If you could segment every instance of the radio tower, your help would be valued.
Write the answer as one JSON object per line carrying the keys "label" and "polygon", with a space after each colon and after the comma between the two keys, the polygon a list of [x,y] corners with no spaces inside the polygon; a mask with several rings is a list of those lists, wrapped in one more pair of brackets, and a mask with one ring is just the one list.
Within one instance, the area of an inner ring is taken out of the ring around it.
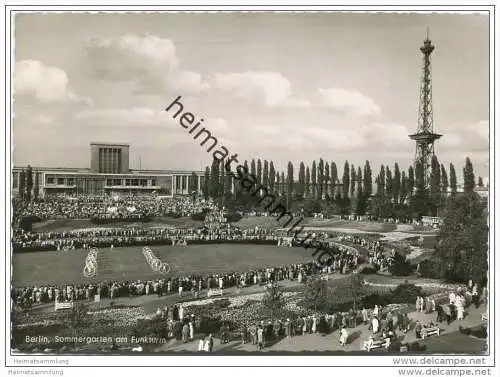
{"label": "radio tower", "polygon": [[431,166],[432,158],[434,155],[434,142],[439,139],[442,135],[434,133],[433,124],[432,95],[431,70],[431,65],[430,56],[435,47],[429,38],[427,28],[427,35],[423,45],[420,50],[423,54],[423,68],[420,89],[419,112],[417,133],[408,136],[416,142],[415,164],[420,163],[423,170],[424,184],[427,189],[430,183]]}

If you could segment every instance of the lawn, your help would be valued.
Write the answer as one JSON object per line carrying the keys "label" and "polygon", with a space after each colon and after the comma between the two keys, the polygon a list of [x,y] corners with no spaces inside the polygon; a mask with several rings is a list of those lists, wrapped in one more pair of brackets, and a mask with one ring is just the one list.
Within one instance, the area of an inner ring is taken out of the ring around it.
{"label": "lawn", "polygon": [[[96,277],[90,279],[83,276],[83,270],[87,253],[82,250],[63,252],[51,251],[13,254],[13,285],[18,286],[47,284],[84,283],[112,280],[154,279],[166,276],[151,270],[142,253],[142,247],[137,247],[117,247],[112,251],[108,248],[100,250],[98,257],[98,272]],[[186,247],[158,246],[152,248],[155,255],[163,261],[170,264],[171,270],[168,276],[182,276],[198,273],[202,274],[222,272],[243,271],[258,267],[278,266],[312,261],[311,251],[301,248],[281,248],[269,245],[249,245],[213,244],[211,245],[193,245]]]}
{"label": "lawn", "polygon": [[433,337],[419,342],[422,347],[423,345],[422,353],[427,354],[450,354],[483,355],[487,354],[487,343],[486,339],[480,339],[468,336],[458,332],[451,332],[453,333],[444,334],[438,337]]}

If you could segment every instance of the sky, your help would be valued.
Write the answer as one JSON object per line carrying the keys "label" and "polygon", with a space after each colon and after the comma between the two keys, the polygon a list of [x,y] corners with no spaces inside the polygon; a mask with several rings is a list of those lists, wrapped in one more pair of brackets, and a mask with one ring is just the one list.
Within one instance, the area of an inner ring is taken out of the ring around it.
{"label": "sky", "polygon": [[417,130],[419,92],[422,64],[421,46],[428,28],[430,37],[436,48],[432,55],[434,132],[445,135],[434,145],[439,161],[446,166],[453,162],[460,178],[466,155],[472,159],[476,174],[488,178],[489,96],[489,19],[485,14],[326,13],[270,13],[17,13],[14,22],[13,94],[13,164],[52,167],[90,167],[90,142],[129,143],[131,168],[201,170],[211,163],[212,156],[165,110],[179,95],[185,111],[191,112],[197,121],[203,118],[205,127],[233,154],[237,153],[240,160],[256,158],[273,160],[278,169],[285,169],[287,162],[311,164],[313,160],[335,161],[340,170],[346,160],[358,167],[368,159],[376,172],[381,165],[408,167],[414,158],[415,145],[407,136]]}

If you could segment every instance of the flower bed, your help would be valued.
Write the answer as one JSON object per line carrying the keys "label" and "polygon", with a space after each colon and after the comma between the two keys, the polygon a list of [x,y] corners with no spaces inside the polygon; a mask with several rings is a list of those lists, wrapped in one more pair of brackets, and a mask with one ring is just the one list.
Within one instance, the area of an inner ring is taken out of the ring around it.
{"label": "flower bed", "polygon": [[117,324],[121,327],[125,327],[132,326],[137,323],[138,319],[144,319],[148,318],[143,307],[129,307],[127,308],[110,308],[94,311],[89,311],[87,314],[95,320],[110,322]]}

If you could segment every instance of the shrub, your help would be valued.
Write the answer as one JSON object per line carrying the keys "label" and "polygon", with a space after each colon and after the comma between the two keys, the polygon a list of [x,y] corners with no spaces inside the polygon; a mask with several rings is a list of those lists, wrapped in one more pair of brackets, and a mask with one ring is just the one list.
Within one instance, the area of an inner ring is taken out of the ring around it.
{"label": "shrub", "polygon": [[204,212],[200,213],[196,213],[191,215],[191,219],[194,221],[205,221],[206,215],[206,213],[202,213]]}
{"label": "shrub", "polygon": [[200,333],[205,334],[214,334],[212,335],[218,334],[221,326],[222,326],[222,322],[220,318],[220,317],[215,318],[211,318],[203,317],[200,322],[200,326],[198,330],[196,330]]}
{"label": "shrub", "polygon": [[389,294],[385,294],[381,295],[376,293],[363,297],[361,300],[361,306],[367,308],[372,308],[376,305],[380,305],[385,306],[392,303],[392,296]]}
{"label": "shrub", "polygon": [[389,271],[392,275],[397,276],[407,276],[413,273],[413,266],[408,262],[404,256],[396,252],[395,259],[393,263],[393,264],[389,266]]}
{"label": "shrub", "polygon": [[40,217],[33,215],[29,215],[31,216],[26,216],[21,218],[19,223],[19,227],[24,230],[27,231],[31,231],[34,223],[36,223],[42,221]]}
{"label": "shrub", "polygon": [[227,222],[231,223],[240,221],[242,219],[242,215],[240,213],[236,212],[232,212],[225,215]]}
{"label": "shrub", "polygon": [[441,265],[437,260],[431,259],[427,259],[420,262],[420,275],[423,277],[430,278],[434,278],[434,279],[442,277],[441,272]]}
{"label": "shrub", "polygon": [[375,274],[377,273],[377,269],[375,267],[369,266],[365,266],[358,272],[361,274]]}
{"label": "shrub", "polygon": [[422,296],[423,292],[422,288],[417,286],[413,284],[404,283],[397,286],[391,293],[391,297],[392,303],[415,303],[417,296]]}

